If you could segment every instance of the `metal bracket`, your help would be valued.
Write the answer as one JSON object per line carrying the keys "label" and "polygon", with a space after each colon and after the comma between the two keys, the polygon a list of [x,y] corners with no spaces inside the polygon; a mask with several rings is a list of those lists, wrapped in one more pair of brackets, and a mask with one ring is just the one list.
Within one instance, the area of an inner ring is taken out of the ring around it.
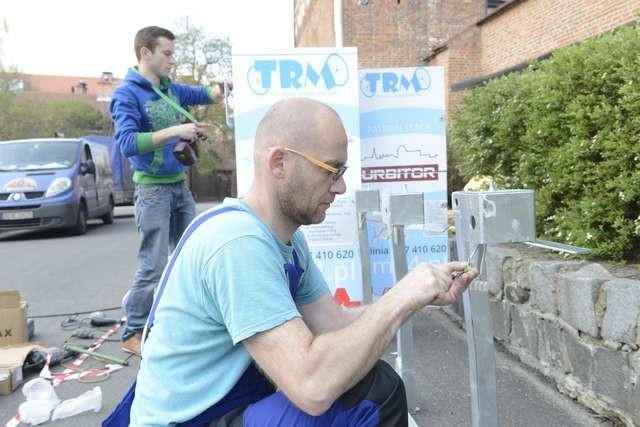
{"label": "metal bracket", "polygon": [[563,253],[567,253],[577,255],[582,255],[591,253],[591,249],[572,245],[564,244],[545,240],[537,239],[534,241],[523,242],[528,245],[542,248],[552,250]]}

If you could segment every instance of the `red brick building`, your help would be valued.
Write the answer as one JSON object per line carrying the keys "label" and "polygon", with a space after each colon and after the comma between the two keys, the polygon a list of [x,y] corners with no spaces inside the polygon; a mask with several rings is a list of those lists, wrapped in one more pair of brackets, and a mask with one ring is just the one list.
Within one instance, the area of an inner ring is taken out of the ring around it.
{"label": "red brick building", "polygon": [[81,100],[102,112],[106,117],[110,117],[108,109],[108,105],[113,90],[120,84],[121,80],[114,77],[111,72],[103,72],[100,77],[52,76],[54,75],[21,74],[20,95],[26,97],[47,100]]}
{"label": "red brick building", "polygon": [[[452,36],[486,15],[486,2],[467,0],[342,0],[343,46],[358,46],[359,62],[360,68],[410,66],[420,65],[433,48],[443,43]],[[294,0],[295,28],[295,47],[335,46],[334,9],[334,0]]]}
{"label": "red brick building", "polygon": [[[343,0],[342,5],[342,18],[343,46],[358,46],[361,68],[415,66],[427,64],[445,66],[448,111],[454,107],[466,90],[489,79],[523,68],[532,60],[547,58],[556,48],[573,44],[598,34],[637,22],[640,11],[640,0],[512,0],[508,1],[464,0]],[[295,0],[295,46],[335,46],[333,0]]]}

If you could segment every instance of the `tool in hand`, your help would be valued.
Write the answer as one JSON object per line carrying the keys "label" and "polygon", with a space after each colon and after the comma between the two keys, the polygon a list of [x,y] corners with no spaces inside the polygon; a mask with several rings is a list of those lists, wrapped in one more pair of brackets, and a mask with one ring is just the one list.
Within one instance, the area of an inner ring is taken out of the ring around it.
{"label": "tool in hand", "polygon": [[480,245],[477,245],[473,251],[468,258],[466,267],[461,271],[457,271],[453,273],[452,274],[452,278],[455,279],[462,275],[463,274],[470,271],[472,267],[472,261],[477,252]]}
{"label": "tool in hand", "polygon": [[229,103],[233,100],[233,96],[232,87],[228,81],[224,79],[223,86],[223,91],[225,111],[225,115],[227,127],[232,130],[234,129],[234,114],[233,105],[230,106]]}

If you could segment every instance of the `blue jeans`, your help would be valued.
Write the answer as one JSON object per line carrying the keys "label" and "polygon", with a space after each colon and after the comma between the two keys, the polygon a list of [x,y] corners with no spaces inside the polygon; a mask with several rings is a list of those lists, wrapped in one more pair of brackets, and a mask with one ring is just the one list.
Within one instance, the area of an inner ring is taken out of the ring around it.
{"label": "blue jeans", "polygon": [[126,339],[143,329],[153,302],[153,293],[160,279],[169,255],[176,246],[183,232],[195,216],[195,203],[185,182],[170,184],[136,184],[134,197],[136,226],[140,237],[140,245],[138,253],[138,267],[134,277],[132,285],[124,305],[124,309],[127,317],[127,324],[122,337]]}

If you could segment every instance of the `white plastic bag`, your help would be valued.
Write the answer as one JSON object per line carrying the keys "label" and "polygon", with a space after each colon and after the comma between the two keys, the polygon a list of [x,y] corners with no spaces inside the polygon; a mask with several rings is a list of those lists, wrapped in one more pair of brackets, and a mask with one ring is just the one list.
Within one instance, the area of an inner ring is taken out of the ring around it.
{"label": "white plastic bag", "polygon": [[22,392],[25,397],[27,401],[32,400],[48,400],[53,401],[57,404],[60,400],[56,394],[51,382],[43,378],[34,378],[23,385]]}
{"label": "white plastic bag", "polygon": [[83,412],[92,410],[95,412],[99,412],[101,408],[102,398],[101,388],[97,386],[91,390],[84,393],[75,398],[65,400],[58,405],[53,411],[51,419],[52,421],[73,416]]}
{"label": "white plastic bag", "polygon": [[19,406],[18,411],[20,418],[24,423],[35,425],[43,423],[48,421],[52,411],[60,402],[51,383],[47,380],[42,378],[35,378],[24,384],[22,392],[27,400]]}
{"label": "white plastic bag", "polygon": [[36,425],[44,423],[48,421],[51,415],[51,411],[55,408],[57,404],[49,400],[28,400],[19,405],[18,412],[21,421],[27,424]]}

